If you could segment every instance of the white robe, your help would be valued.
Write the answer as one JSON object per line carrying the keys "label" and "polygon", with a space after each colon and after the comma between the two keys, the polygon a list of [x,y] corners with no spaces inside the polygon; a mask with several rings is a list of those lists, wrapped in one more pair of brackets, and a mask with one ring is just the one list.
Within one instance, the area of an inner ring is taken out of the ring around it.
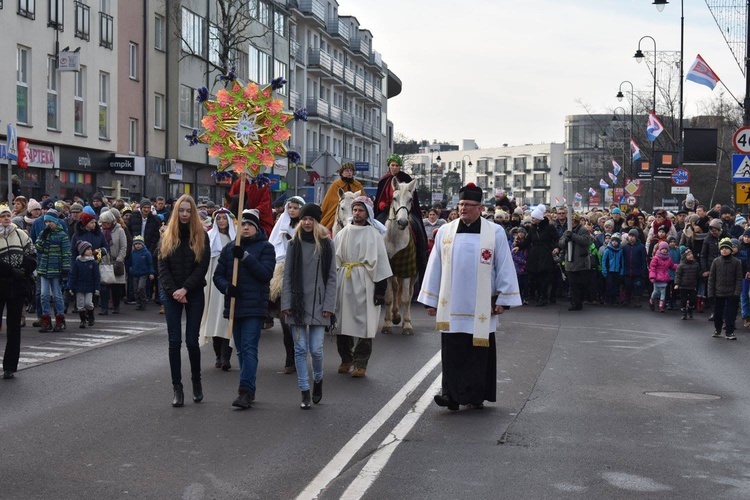
{"label": "white robe", "polygon": [[[211,341],[211,337],[219,337],[230,339],[228,320],[224,318],[223,314],[224,310],[224,296],[216,287],[213,282],[213,275],[217,265],[220,254],[212,254],[206,278],[207,285],[204,288],[205,305],[200,327],[200,332],[199,345],[204,345]],[[219,237],[221,242],[224,246],[232,241],[229,236],[219,232]]]}
{"label": "white robe", "polygon": [[[453,299],[442,307],[450,307],[450,328],[445,332],[467,333],[474,334],[474,319],[476,314],[485,314],[490,317],[490,332],[496,331],[499,316],[488,311],[477,311],[475,301],[477,290],[477,273],[479,262],[479,244],[480,234],[458,233],[452,245],[453,253],[450,260],[452,276],[450,296]],[[511,252],[504,229],[499,225],[495,225],[495,249],[492,267],[492,288],[483,292],[490,296],[498,295],[495,305],[510,306],[522,306],[516,274]],[[437,308],[440,302],[439,294],[441,281],[441,275],[444,270],[442,266],[443,236],[448,232],[451,225],[460,223],[458,219],[441,227],[435,238],[435,243],[427,265],[418,300],[429,307]],[[467,254],[475,257],[466,258]]]}
{"label": "white robe", "polygon": [[[335,238],[337,273],[337,308],[336,312],[340,334],[363,338],[375,338],[380,318],[381,306],[374,306],[375,283],[384,280],[392,275],[383,237],[373,225],[361,226],[349,224],[336,234]],[[357,263],[355,267],[346,268],[343,263]],[[351,272],[347,279],[347,271]]]}

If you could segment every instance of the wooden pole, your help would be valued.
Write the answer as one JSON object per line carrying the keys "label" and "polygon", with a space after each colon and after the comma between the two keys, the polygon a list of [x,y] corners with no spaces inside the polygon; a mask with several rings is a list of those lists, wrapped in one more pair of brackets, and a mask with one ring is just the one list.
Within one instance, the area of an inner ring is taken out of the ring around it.
{"label": "wooden pole", "polygon": [[[245,196],[246,173],[243,170],[240,180],[240,189],[238,211],[238,219],[240,223],[237,228],[236,235],[235,246],[240,245],[242,230],[242,213],[244,208]],[[231,339],[233,335],[233,328],[235,309],[235,297],[231,297],[230,301],[229,322],[229,338]],[[232,285],[236,287],[237,283],[240,259],[234,258],[233,263]]]}

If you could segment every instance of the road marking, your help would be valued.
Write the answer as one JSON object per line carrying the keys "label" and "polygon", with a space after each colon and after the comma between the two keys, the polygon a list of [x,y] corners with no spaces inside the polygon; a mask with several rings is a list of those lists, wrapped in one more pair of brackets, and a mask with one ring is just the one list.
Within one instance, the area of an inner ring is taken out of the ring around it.
{"label": "road marking", "polygon": [[343,500],[357,500],[361,499],[383,470],[394,452],[427,409],[441,385],[442,377],[441,373],[407,414],[400,421],[389,435],[382,441],[377,449],[372,455],[358,475],[352,482],[340,498]]}
{"label": "road marking", "polygon": [[296,498],[300,500],[309,500],[316,499],[320,494],[332,481],[336,479],[344,468],[354,456],[403,403],[410,394],[417,388],[439,363],[441,358],[441,354],[439,350],[394,396],[379,412],[356,433]]}

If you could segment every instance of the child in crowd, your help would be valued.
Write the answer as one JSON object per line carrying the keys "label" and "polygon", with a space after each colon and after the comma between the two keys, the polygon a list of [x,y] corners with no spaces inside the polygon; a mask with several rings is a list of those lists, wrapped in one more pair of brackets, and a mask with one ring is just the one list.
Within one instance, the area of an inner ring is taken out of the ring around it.
{"label": "child in crowd", "polygon": [[727,340],[737,340],[734,334],[735,326],[735,321],[742,285],[742,263],[732,256],[732,241],[728,238],[723,238],[719,243],[720,256],[713,260],[709,273],[707,295],[709,299],[714,299],[714,325],[715,329],[713,337],[721,337],[722,324],[725,328],[725,332]]}
{"label": "child in crowd", "polygon": [[[40,332],[60,332],[66,329],[62,287],[71,265],[71,242],[66,231],[62,228],[60,219],[50,210],[44,216],[45,228],[37,238],[35,244],[38,256],[38,266],[37,271],[41,281],[41,291],[42,321]],[[55,318],[55,324],[52,328],[51,311],[51,302],[54,302]]]}
{"label": "child in crowd", "polygon": [[138,235],[133,238],[133,249],[131,255],[131,272],[134,282],[136,300],[138,303],[137,310],[145,310],[148,302],[146,288],[149,281],[154,279],[155,272],[154,271],[152,255],[146,247],[142,236]]}
{"label": "child in crowd", "polygon": [[72,264],[68,285],[70,290],[75,294],[76,302],[76,308],[79,312],[80,322],[79,328],[85,328],[94,325],[94,296],[100,294],[100,278],[99,265],[94,256],[92,250],[92,245],[86,241],[82,240],[77,243],[78,256]]}
{"label": "child in crowd", "polygon": [[528,247],[521,249],[519,245],[521,246],[527,235],[526,230],[522,227],[514,228],[515,232],[515,238],[513,242],[513,246],[517,251],[512,252],[512,256],[517,275],[518,284],[523,304],[528,305],[529,289],[529,278],[527,272],[527,265]]}
{"label": "child in crowd", "polygon": [[653,290],[649,302],[650,311],[654,311],[656,307],[656,299],[659,299],[659,313],[665,313],[666,289],[670,280],[669,269],[676,269],[677,265],[672,261],[669,255],[669,244],[665,241],[660,241],[656,248],[656,253],[652,259],[649,268],[649,277],[650,281],[653,285]]}
{"label": "child in crowd", "polygon": [[621,237],[620,233],[614,233],[609,239],[609,243],[605,249],[602,257],[601,272],[605,279],[605,303],[608,305],[618,305],[618,300],[620,292],[620,277],[623,265],[621,247]]}
{"label": "child in crowd", "polygon": [[697,297],[696,296],[698,283],[700,278],[700,266],[697,260],[695,259],[691,249],[683,245],[679,248],[682,256],[681,262],[675,272],[674,289],[680,295],[681,319],[685,320],[689,318],[692,319]]}
{"label": "child in crowd", "polygon": [[[667,310],[676,310],[677,293],[674,293],[675,270],[671,269],[667,272],[669,273],[670,281],[667,288]],[[680,251],[677,245],[677,238],[673,236],[669,236],[667,242],[668,240],[669,247],[668,251],[671,259],[676,265],[679,265],[681,261],[681,256]]]}

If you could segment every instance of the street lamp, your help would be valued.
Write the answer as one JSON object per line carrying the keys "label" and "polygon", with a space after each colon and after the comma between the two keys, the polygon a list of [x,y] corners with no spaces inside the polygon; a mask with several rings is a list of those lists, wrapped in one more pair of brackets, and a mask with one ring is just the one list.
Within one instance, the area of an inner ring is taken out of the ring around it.
{"label": "street lamp", "polygon": [[[680,72],[679,101],[679,127],[678,150],[678,165],[682,167],[683,159],[683,149],[684,145],[683,136],[683,88],[684,84],[683,79],[684,67],[683,69],[684,57],[684,0],[680,0],[681,6],[680,48],[680,60],[679,64]],[[654,0],[653,3],[659,12],[663,11],[665,7],[669,2],[668,0]]]}
{"label": "street lamp", "polygon": [[466,163],[464,160],[467,156],[469,158],[468,165],[468,166],[472,166],[473,164],[470,155],[466,154],[464,154],[462,158],[461,180],[461,185],[463,186],[465,181],[465,177]]}
{"label": "street lamp", "polygon": [[[619,102],[623,101],[622,85],[626,83],[630,85],[630,92],[631,114],[630,116],[631,120],[631,129],[630,127],[631,139],[634,132],[634,88],[632,82],[626,80],[620,83],[619,89],[616,97]],[[632,155],[631,153],[629,162],[630,170],[630,174],[631,180],[634,176]]]}
{"label": "street lamp", "polygon": [[[638,48],[634,56],[637,62],[639,63],[643,60],[644,56],[640,48],[642,40],[648,38],[654,43],[654,56],[653,79],[653,106],[652,111],[656,114],[656,99],[657,77],[657,45],[655,40],[652,36],[645,35],[639,39]],[[650,163],[651,170],[651,207],[653,211],[654,197],[655,181],[654,177],[655,159],[655,141],[651,141],[651,165]]]}
{"label": "street lamp", "polygon": [[429,174],[429,182],[430,200],[430,204],[432,204],[433,183],[433,179],[432,174],[434,170],[436,165],[435,160],[440,163],[441,159],[439,152],[437,158],[433,157],[435,151],[433,149],[431,152],[431,162]]}

